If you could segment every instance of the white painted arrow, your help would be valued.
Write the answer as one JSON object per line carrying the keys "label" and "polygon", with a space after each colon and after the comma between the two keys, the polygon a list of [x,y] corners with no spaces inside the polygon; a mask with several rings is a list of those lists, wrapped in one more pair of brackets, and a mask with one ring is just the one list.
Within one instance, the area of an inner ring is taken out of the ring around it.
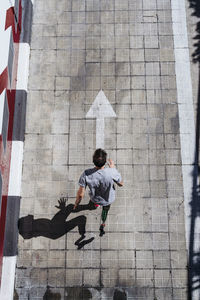
{"label": "white painted arrow", "polygon": [[101,90],[96,97],[92,105],[86,115],[86,118],[96,118],[96,148],[100,148],[104,149],[104,129],[105,127],[104,122],[104,118],[107,118],[116,117],[116,115],[112,107],[107,98],[102,90]]}

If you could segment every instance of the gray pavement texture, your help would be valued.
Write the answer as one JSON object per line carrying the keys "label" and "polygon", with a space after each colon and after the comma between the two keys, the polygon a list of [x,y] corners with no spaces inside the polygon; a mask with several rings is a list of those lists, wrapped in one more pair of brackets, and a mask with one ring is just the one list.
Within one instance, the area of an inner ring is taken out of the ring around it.
{"label": "gray pavement texture", "polygon": [[[92,157],[96,144],[96,120],[86,119],[86,114],[101,88],[112,105],[118,118],[106,119],[105,126],[105,148],[124,178],[124,187],[117,190],[117,197],[109,212],[105,235],[99,238],[100,210],[78,212],[76,216],[86,215],[86,239],[95,238],[79,251],[74,243],[80,237],[77,227],[56,240],[41,236],[28,239],[19,238],[19,250],[16,274],[16,293],[20,300],[51,299],[73,300],[86,299],[137,299],[160,300],[169,299],[182,300],[186,299],[187,274],[187,256],[185,243],[183,193],[181,166],[179,126],[170,0],[70,0],[52,1],[35,0],[32,35],[29,85],[23,170],[21,216],[33,215],[35,219],[51,219],[59,211],[55,206],[60,197],[68,195],[68,203],[74,203],[80,174],[84,169],[92,166]],[[87,204],[89,200],[87,193],[82,204]],[[70,214],[67,220],[73,219],[75,215]]]}

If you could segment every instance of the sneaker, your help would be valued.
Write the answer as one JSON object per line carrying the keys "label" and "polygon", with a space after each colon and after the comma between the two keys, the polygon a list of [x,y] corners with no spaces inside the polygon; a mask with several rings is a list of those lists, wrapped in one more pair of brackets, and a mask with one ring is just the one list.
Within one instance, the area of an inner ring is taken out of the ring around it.
{"label": "sneaker", "polygon": [[103,236],[105,233],[104,229],[105,225],[106,224],[101,224],[100,229],[99,227],[100,233],[99,237],[100,236]]}

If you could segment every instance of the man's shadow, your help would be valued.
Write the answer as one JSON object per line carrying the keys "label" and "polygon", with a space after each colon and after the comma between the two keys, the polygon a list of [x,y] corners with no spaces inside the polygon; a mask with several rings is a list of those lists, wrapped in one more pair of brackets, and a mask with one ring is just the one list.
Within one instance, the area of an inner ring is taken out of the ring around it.
{"label": "man's shadow", "polygon": [[19,219],[18,224],[20,234],[24,239],[28,239],[41,236],[52,239],[57,239],[64,235],[73,229],[77,226],[79,233],[81,237],[75,242],[78,250],[82,248],[85,245],[93,241],[95,237],[89,238],[91,239],[84,240],[86,231],[86,222],[87,218],[83,215],[74,218],[66,222],[67,217],[72,213],[74,213],[86,210],[94,210],[96,209],[92,202],[85,205],[79,205],[75,210],[73,209],[74,205],[70,204],[66,206],[66,202],[67,198],[63,197],[57,202],[60,205],[54,206],[59,209],[59,210],[51,220],[44,218],[34,220],[34,215],[28,215]]}

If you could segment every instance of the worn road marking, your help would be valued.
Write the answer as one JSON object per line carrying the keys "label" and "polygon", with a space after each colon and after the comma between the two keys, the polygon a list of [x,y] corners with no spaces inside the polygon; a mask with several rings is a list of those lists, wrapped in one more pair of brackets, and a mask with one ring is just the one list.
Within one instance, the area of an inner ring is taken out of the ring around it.
{"label": "worn road marking", "polygon": [[96,148],[100,148],[104,149],[104,131],[105,129],[104,118],[107,118],[116,117],[116,115],[112,107],[107,98],[102,90],[101,90],[96,97],[91,107],[86,115],[86,118],[96,118]]}

